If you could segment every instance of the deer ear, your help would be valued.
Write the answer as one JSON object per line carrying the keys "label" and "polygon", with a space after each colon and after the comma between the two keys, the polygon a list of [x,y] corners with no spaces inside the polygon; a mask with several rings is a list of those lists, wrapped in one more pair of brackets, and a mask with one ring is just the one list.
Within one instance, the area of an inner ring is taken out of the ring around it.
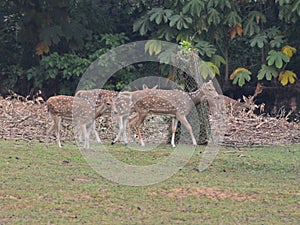
{"label": "deer ear", "polygon": [[247,102],[248,98],[245,98],[247,97],[243,95],[243,98],[244,102]]}

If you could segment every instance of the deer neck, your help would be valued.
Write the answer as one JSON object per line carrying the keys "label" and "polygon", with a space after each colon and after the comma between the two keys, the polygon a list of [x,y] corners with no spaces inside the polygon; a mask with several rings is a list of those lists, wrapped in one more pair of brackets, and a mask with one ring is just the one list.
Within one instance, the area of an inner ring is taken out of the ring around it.
{"label": "deer neck", "polygon": [[106,111],[107,107],[105,103],[104,103],[100,104],[100,105],[96,107],[95,112],[95,118],[99,117],[100,116]]}
{"label": "deer neck", "polygon": [[204,90],[199,89],[193,92],[189,93],[190,98],[191,98],[195,105],[201,102],[202,98],[205,94],[203,91]]}

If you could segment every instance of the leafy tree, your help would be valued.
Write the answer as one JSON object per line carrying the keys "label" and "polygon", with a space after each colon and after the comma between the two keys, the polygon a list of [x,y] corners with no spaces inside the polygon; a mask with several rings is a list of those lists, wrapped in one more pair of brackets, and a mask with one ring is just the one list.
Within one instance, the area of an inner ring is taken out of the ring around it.
{"label": "leafy tree", "polygon": [[[274,78],[279,78],[278,74],[285,74],[280,71],[287,65],[288,59],[280,49],[285,46],[292,46],[297,49],[299,42],[295,36],[297,34],[289,32],[292,26],[299,26],[300,0],[291,1],[287,0],[244,0],[234,1],[226,0],[222,1],[214,0],[194,0],[182,1],[178,0],[176,1],[163,1],[161,5],[148,5],[148,8],[142,16],[136,20],[133,26],[134,31],[138,32],[143,36],[147,36],[151,39],[158,39],[180,43],[184,41],[190,42],[192,46],[196,49],[203,60],[211,62],[219,68],[225,63],[225,66],[222,70],[224,80],[229,80],[229,70],[235,70],[238,66],[245,69],[239,72],[233,72],[231,76],[234,83],[240,86],[245,85],[247,81],[267,78],[267,80]],[[152,47],[148,47],[149,51],[154,51],[157,55],[159,48],[155,47],[155,42],[151,42]],[[288,73],[289,81],[294,81],[296,77],[296,73]],[[286,85],[286,79],[280,79],[281,84]],[[271,68],[274,62],[276,72]],[[258,74],[252,79],[253,74]]]}
{"label": "leafy tree", "polygon": [[2,94],[7,89],[14,89],[22,93],[27,94],[31,88],[38,87],[42,88],[50,85],[58,87],[54,92],[67,93],[72,93],[79,79],[90,63],[110,48],[118,46],[128,40],[127,35],[123,31],[128,31],[131,24],[127,23],[120,23],[124,16],[128,16],[128,22],[131,16],[124,12],[119,2],[115,0],[104,1],[88,0],[55,0],[51,1],[35,0],[18,0],[14,1],[2,0],[0,15],[5,21],[0,25],[1,39],[1,44],[5,52],[9,57],[0,61],[2,86],[1,84]]}

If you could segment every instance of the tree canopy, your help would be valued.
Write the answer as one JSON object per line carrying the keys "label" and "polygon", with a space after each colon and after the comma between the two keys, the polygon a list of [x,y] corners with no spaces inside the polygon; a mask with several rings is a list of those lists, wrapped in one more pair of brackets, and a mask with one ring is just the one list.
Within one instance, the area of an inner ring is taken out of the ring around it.
{"label": "tree canopy", "polygon": [[[240,86],[250,85],[258,81],[263,81],[267,85],[292,85],[297,81],[300,71],[298,64],[300,60],[297,52],[300,47],[299,33],[300,23],[300,0],[137,0],[55,0],[51,1],[37,0],[0,0],[0,15],[1,19],[0,28],[0,44],[2,55],[0,62],[1,74],[0,92],[5,94],[9,90],[13,90],[21,94],[26,95],[36,88],[47,90],[49,94],[73,94],[80,78],[92,62],[110,49],[116,47],[121,44],[143,39],[149,40],[147,47],[148,53],[165,54],[159,50],[157,41],[150,40],[162,40],[180,44],[184,48],[196,52],[206,63],[200,66],[204,76],[217,76],[221,83],[227,83]],[[109,89],[119,89],[128,82],[149,72],[150,68],[133,67],[133,69],[121,72],[116,79],[111,82]],[[169,72],[162,72],[162,76],[170,76]]]}

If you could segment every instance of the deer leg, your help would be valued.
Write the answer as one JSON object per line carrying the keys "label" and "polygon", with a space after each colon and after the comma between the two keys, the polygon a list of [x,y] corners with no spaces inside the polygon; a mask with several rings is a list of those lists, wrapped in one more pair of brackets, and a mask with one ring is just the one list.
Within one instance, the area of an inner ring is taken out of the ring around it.
{"label": "deer leg", "polygon": [[53,132],[55,124],[54,123],[54,119],[52,115],[50,115],[50,116],[52,120],[50,128],[47,130],[46,135],[46,139],[45,143],[46,141],[46,145],[48,148],[49,141],[49,137],[51,132]]}
{"label": "deer leg", "polygon": [[175,144],[175,135],[178,123],[178,120],[176,118],[172,118],[172,134],[171,143],[172,147],[176,147]]}
{"label": "deer leg", "polygon": [[84,148],[87,149],[89,148],[89,133],[87,131],[87,126],[88,125],[85,124],[81,125],[81,130],[83,131],[84,141]]}
{"label": "deer leg", "polygon": [[197,142],[194,136],[191,125],[189,123],[184,115],[178,115],[177,113],[176,117],[181,123],[185,125],[186,128],[189,132],[194,146],[197,146]]}
{"label": "deer leg", "polygon": [[119,129],[118,133],[116,137],[111,144],[113,145],[114,144],[119,140],[121,135],[123,131],[123,121],[124,117],[123,119],[124,116],[120,116],[119,119],[119,124],[118,122]]}
{"label": "deer leg", "polygon": [[123,140],[125,145],[129,144],[128,143],[127,134],[127,130],[126,127],[127,129],[128,120],[128,116],[125,116],[123,119]]}
{"label": "deer leg", "polygon": [[142,122],[143,122],[147,115],[146,113],[140,113],[139,112],[138,117],[135,127],[138,134],[139,140],[140,140],[141,146],[145,146],[140,130],[140,126]]}
{"label": "deer leg", "polygon": [[60,138],[61,122],[61,117],[55,116],[54,119],[54,124],[56,133],[56,137],[59,148],[63,147],[61,145]]}
{"label": "deer leg", "polygon": [[93,121],[92,125],[91,126],[92,131],[93,130],[97,143],[100,143],[101,142],[100,138],[96,129],[96,121]]}
{"label": "deer leg", "polygon": [[128,135],[130,138],[131,134],[131,128],[135,123],[136,125],[136,123],[138,119],[138,114],[134,114],[134,116],[129,120],[128,129]]}

